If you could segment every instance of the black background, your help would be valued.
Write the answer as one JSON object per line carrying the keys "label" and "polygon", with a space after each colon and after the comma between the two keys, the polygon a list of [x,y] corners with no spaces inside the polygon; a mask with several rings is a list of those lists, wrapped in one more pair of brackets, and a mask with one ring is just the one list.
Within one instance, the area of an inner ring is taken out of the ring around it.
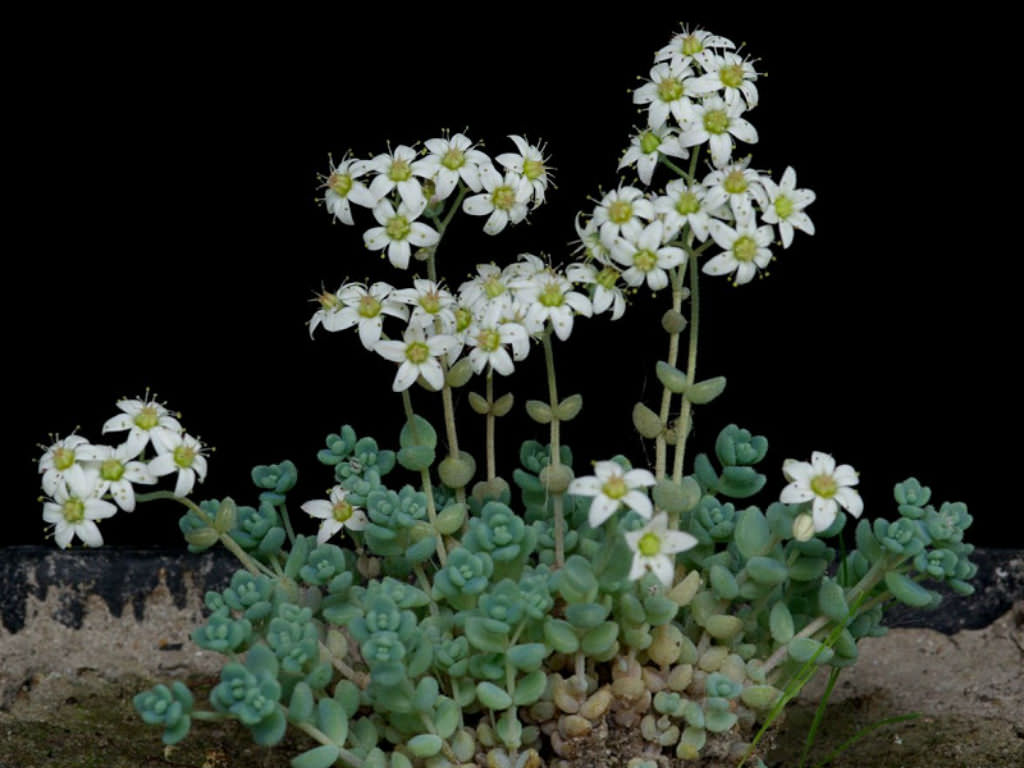
{"label": "black background", "polygon": [[[614,167],[633,127],[643,122],[627,91],[648,75],[654,54],[685,21],[731,38],[759,61],[761,105],[747,116],[760,133],[752,165],[778,179],[788,164],[818,199],[808,210],[818,231],[777,254],[767,278],[733,289],[725,279],[705,279],[698,377],[726,375],[729,388],[713,405],[697,409],[691,451],[709,450],[719,428],[733,421],[769,438],[767,504],[784,484],[781,461],[825,450],[859,470],[867,516],[892,516],[891,487],[911,474],[932,487],[937,500],[965,500],[976,519],[973,541],[986,546],[1024,546],[1009,493],[1016,470],[1009,421],[1017,418],[1008,366],[1019,325],[1004,266],[1017,258],[995,242],[1013,214],[982,193],[1001,149],[976,59],[954,45],[964,23],[939,16],[882,22],[875,12],[781,15],[620,9],[612,18],[555,20],[536,7],[493,7],[493,20],[455,10],[413,16],[396,9],[304,21],[252,15],[229,21],[193,18],[63,20],[59,30],[26,24],[12,93],[13,161],[23,180],[11,206],[5,320],[11,430],[4,441],[12,483],[0,543],[27,544],[44,540],[35,461],[52,434],[79,433],[96,441],[118,398],[151,390],[182,415],[186,429],[214,446],[208,479],[194,498],[232,496],[242,503],[255,501],[248,468],[292,457],[301,470],[292,505],[323,496],[333,476],[313,458],[325,435],[347,422],[393,448],[401,418],[401,400],[390,391],[394,365],[363,350],[354,333],[308,335],[313,292],[355,279],[409,280],[361,246],[370,212],[356,208],[357,227],[334,225],[318,200],[329,154],[369,157],[396,146],[464,130],[493,154],[512,150],[507,133],[546,141],[557,185],[527,222],[492,239],[481,232],[483,218],[457,215],[439,253],[441,270],[456,287],[479,262],[506,263],[522,251],[547,254],[557,263],[570,259],[574,214],[618,183]],[[669,297],[644,292],[621,321],[579,319],[569,344],[556,343],[560,394],[584,393],[584,413],[562,432],[575,451],[577,472],[620,451],[642,466],[654,457],[630,427],[630,410],[639,398],[656,409],[660,391],[653,373],[666,341],[657,320]],[[525,399],[546,397],[540,348],[497,391],[514,388],[520,406],[499,426],[500,472],[509,478],[521,438],[547,439],[519,410]],[[176,504],[150,504],[101,525],[108,543],[178,546]],[[478,449],[484,424],[462,404],[460,437]],[[438,420],[439,399],[415,390],[416,409]]]}

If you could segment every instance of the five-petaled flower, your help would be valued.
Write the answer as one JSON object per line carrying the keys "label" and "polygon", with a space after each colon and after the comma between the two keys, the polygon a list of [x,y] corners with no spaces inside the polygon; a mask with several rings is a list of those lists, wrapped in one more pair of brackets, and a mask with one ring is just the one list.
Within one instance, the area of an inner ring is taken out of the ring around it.
{"label": "five-petaled flower", "polygon": [[149,469],[154,476],[160,477],[177,472],[176,485],[174,491],[174,496],[183,497],[191,493],[197,478],[200,482],[204,480],[207,472],[207,460],[203,454],[204,446],[195,438],[187,434],[170,433],[155,443],[159,455],[150,462]]}
{"label": "five-petaled flower", "polygon": [[360,531],[366,527],[368,519],[364,511],[346,500],[347,491],[340,486],[335,486],[330,493],[329,500],[312,500],[301,505],[301,509],[312,517],[322,520],[318,530],[317,537],[318,543],[323,544],[343,528]]}
{"label": "five-petaled flower", "polygon": [[835,520],[840,505],[854,517],[859,517],[863,510],[863,500],[853,487],[858,483],[857,473],[849,464],[838,465],[830,454],[814,451],[810,463],[787,459],[783,465],[783,473],[790,482],[781,492],[780,499],[783,503],[796,504],[811,501],[815,532],[820,532],[829,528]]}
{"label": "five-petaled flower", "polygon": [[643,469],[626,470],[615,461],[599,461],[594,464],[595,475],[575,478],[569,485],[568,493],[572,495],[593,497],[590,508],[588,521],[591,527],[596,528],[605,522],[621,505],[625,505],[646,519],[650,519],[652,512],[652,505],[643,488],[654,485],[656,481],[652,473]]}
{"label": "five-petaled flower", "polygon": [[74,464],[65,471],[57,481],[52,494],[52,500],[44,502],[43,519],[54,526],[54,538],[60,548],[67,548],[75,535],[89,547],[102,546],[103,540],[95,521],[107,518],[115,514],[117,509],[114,504],[99,498],[104,491],[98,470]]}
{"label": "five-petaled flower", "polygon": [[440,390],[444,384],[444,372],[438,359],[459,343],[452,335],[438,334],[427,337],[422,326],[412,325],[407,328],[403,341],[384,340],[377,343],[373,349],[384,358],[401,364],[393,382],[393,391],[400,392],[406,390],[421,376],[433,389]]}
{"label": "five-petaled flower", "polygon": [[667,514],[663,512],[656,514],[643,528],[624,534],[628,545],[633,552],[633,561],[629,576],[632,581],[642,577],[647,570],[651,570],[667,588],[671,585],[674,575],[674,554],[688,550],[697,545],[697,539],[690,534],[682,531],[668,529]]}

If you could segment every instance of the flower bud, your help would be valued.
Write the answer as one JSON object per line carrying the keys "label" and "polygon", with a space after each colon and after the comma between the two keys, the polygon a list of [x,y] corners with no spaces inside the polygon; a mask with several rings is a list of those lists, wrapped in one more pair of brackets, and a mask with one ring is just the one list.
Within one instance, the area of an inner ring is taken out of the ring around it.
{"label": "flower bud", "polygon": [[664,313],[661,319],[661,323],[664,330],[670,334],[679,334],[687,327],[687,319],[677,310],[671,309]]}
{"label": "flower bud", "polygon": [[806,541],[812,538],[815,532],[814,522],[812,516],[808,514],[801,514],[794,519],[792,532],[794,538],[798,541]]}

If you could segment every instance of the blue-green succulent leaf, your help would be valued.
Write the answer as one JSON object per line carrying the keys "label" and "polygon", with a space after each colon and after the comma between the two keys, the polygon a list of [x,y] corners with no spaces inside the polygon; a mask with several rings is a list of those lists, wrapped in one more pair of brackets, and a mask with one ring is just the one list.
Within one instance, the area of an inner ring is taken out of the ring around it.
{"label": "blue-green succulent leaf", "polygon": [[340,747],[333,744],[327,744],[312,748],[302,753],[291,760],[290,763],[291,768],[329,768],[334,765],[340,755]]}
{"label": "blue-green succulent leaf", "polygon": [[933,602],[933,594],[927,589],[903,574],[895,571],[890,571],[885,574],[885,585],[897,600],[913,607],[927,607]]}
{"label": "blue-green succulent leaf", "polygon": [[513,704],[520,706],[529,706],[539,700],[545,689],[547,682],[546,671],[542,668],[533,671],[518,679],[515,686],[513,697]]}

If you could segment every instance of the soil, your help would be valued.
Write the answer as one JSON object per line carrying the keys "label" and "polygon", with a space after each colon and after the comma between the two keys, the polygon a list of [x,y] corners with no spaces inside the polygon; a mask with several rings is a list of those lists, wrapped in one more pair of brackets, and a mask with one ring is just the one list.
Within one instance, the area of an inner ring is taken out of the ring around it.
{"label": "soil", "polygon": [[[313,743],[291,734],[274,750],[253,745],[246,731],[235,723],[195,723],[188,739],[173,748],[163,746],[158,731],[143,724],[131,704],[132,695],[156,682],[183,678],[199,695],[216,681],[219,657],[194,648],[188,639],[189,630],[201,621],[202,568],[186,574],[181,589],[169,589],[167,572],[160,573],[140,612],[131,599],[114,608],[102,597],[51,584],[38,595],[36,588],[49,566],[36,566],[21,583],[2,573],[0,593],[9,596],[21,585],[24,593],[18,631],[0,625],[0,768],[86,768],[152,768],[174,766],[208,768],[276,768]],[[877,727],[828,763],[839,768],[861,766],[876,768],[1021,768],[1024,764],[1024,556],[1001,557],[989,575],[1013,601],[995,620],[978,627],[945,633],[929,628],[899,626],[881,638],[862,640],[859,662],[840,676],[806,765],[816,765],[861,730],[891,718],[917,716]],[[825,681],[816,678],[790,706],[765,763],[773,768],[796,766]],[[636,752],[636,734],[608,729],[581,749],[577,763],[592,768],[624,768]],[[966,602],[985,603],[985,594]]]}

